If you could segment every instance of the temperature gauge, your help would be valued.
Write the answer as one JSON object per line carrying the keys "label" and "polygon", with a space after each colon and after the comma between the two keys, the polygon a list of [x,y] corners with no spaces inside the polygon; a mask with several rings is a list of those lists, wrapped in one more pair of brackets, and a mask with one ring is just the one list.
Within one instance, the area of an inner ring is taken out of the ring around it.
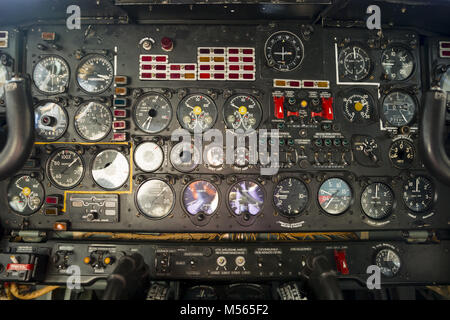
{"label": "temperature gauge", "polygon": [[374,100],[369,92],[365,90],[361,89],[354,89],[349,92],[343,99],[343,110],[345,116],[350,122],[360,124],[364,124],[372,120],[375,108],[375,104]]}
{"label": "temperature gauge", "polygon": [[107,90],[111,85],[113,81],[114,75],[113,66],[109,60],[105,56],[94,54],[88,56],[82,60],[77,70],[76,75],[76,79],[81,89],[88,93],[95,94],[101,93]]}
{"label": "temperature gauge", "polygon": [[9,206],[13,211],[22,215],[30,215],[36,212],[41,206],[44,200],[44,189],[41,183],[37,179],[27,175],[17,176],[18,177],[13,178],[9,185],[7,194]]}
{"label": "temperature gauge", "polygon": [[81,106],[77,111],[74,118],[74,124],[75,128],[80,136],[84,139],[90,141],[98,141],[103,139],[107,136],[111,129],[112,120],[112,116],[110,110],[104,105],[97,102],[87,102]]}
{"label": "temperature gauge", "polygon": [[172,187],[164,181],[157,179],[150,179],[141,184],[136,194],[136,204],[139,212],[150,218],[161,219],[167,216],[173,209],[175,202],[175,193]]}
{"label": "temperature gauge", "polygon": [[395,80],[399,81],[404,80],[410,77],[413,72],[414,68],[414,59],[412,53],[408,50],[400,46],[394,46],[387,49],[382,53],[382,57],[381,64],[385,73],[386,80]]}
{"label": "temperature gauge", "polygon": [[157,133],[167,128],[172,118],[172,108],[169,100],[159,93],[149,93],[138,98],[133,112],[136,125],[143,131],[149,133]]}
{"label": "temperature gauge", "polygon": [[254,97],[247,95],[235,95],[228,99],[223,108],[225,122],[228,129],[238,130],[239,129],[243,130],[243,132],[247,132],[255,130],[259,125],[261,121],[262,117],[262,111],[261,107],[259,103]]}
{"label": "temperature gauge", "polygon": [[83,161],[81,157],[75,151],[67,149],[63,149],[61,150],[57,150],[50,158],[47,165],[47,170],[49,177],[50,181],[58,187],[62,189],[69,189],[74,187],[79,184],[82,179],[84,175],[85,170]]}
{"label": "temperature gauge", "polygon": [[213,100],[208,96],[201,94],[192,94],[187,96],[179,103],[177,113],[178,120],[181,126],[191,132],[203,132],[208,129],[212,128],[216,121],[218,115],[216,106]]}

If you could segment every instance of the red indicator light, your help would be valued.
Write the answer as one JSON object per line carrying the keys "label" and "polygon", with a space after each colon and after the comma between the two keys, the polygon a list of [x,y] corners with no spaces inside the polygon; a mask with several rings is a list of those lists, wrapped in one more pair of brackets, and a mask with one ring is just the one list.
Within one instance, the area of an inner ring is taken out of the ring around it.
{"label": "red indicator light", "polygon": [[210,74],[208,73],[200,73],[199,75],[200,79],[208,79],[210,78]]}
{"label": "red indicator light", "polygon": [[237,73],[229,73],[228,76],[229,79],[239,79],[239,74]]}
{"label": "red indicator light", "polygon": [[290,81],[289,84],[289,86],[294,87],[300,87],[300,82],[298,81]]}
{"label": "red indicator light", "polygon": [[195,65],[187,65],[183,68],[186,70],[190,70],[189,71],[195,70]]}
{"label": "red indicator light", "polygon": [[336,250],[334,250],[334,255],[336,263],[337,269],[337,271],[341,273],[342,274],[349,274],[348,263],[347,265],[346,256],[345,250],[340,251]]}
{"label": "red indicator light", "polygon": [[441,48],[450,48],[450,42],[442,42],[441,44]]}
{"label": "red indicator light", "polygon": [[215,65],[214,68],[214,70],[216,70],[220,71],[225,70],[225,66],[223,65]]}
{"label": "red indicator light", "polygon": [[122,118],[126,117],[126,110],[120,109],[116,109],[113,111],[114,117],[118,118]]}
{"label": "red indicator light", "polygon": [[59,203],[59,198],[56,196],[47,196],[45,202],[47,203],[45,204],[52,205],[58,205]]}
{"label": "red indicator light", "polygon": [[147,79],[152,78],[152,74],[150,73],[142,73],[141,76],[141,78],[146,78]]}
{"label": "red indicator light", "polygon": [[171,73],[170,76],[171,79],[180,79],[180,77],[181,77],[179,73]]}
{"label": "red indicator light", "polygon": [[450,51],[442,51],[442,56],[450,57]]}
{"label": "red indicator light", "polygon": [[200,64],[199,69],[205,71],[206,70],[210,70],[210,66],[208,65],[201,65]]}
{"label": "red indicator light", "polygon": [[113,128],[116,129],[125,129],[126,127],[126,122],[124,121],[114,121],[113,124]]}
{"label": "red indicator light", "polygon": [[166,56],[156,56],[156,61],[159,62],[165,62],[167,61]]}
{"label": "red indicator light", "polygon": [[228,53],[231,54],[239,54],[239,49],[231,48],[229,50],[228,48]]}
{"label": "red indicator light", "polygon": [[156,65],[156,70],[166,70],[166,65]]}
{"label": "red indicator light", "polygon": [[230,62],[239,62],[239,57],[229,57],[228,60]]}
{"label": "red indicator light", "polygon": [[243,54],[250,55],[248,54],[253,54],[253,49],[243,49]]}
{"label": "red indicator light", "polygon": [[252,71],[254,70],[254,66],[252,65],[244,65],[243,68],[245,71]]}
{"label": "red indicator light", "polygon": [[314,87],[314,82],[312,81],[304,81],[303,84],[304,87]]}
{"label": "red indicator light", "polygon": [[252,74],[243,74],[243,79],[250,80],[254,79],[254,75]]}
{"label": "red indicator light", "polygon": [[179,65],[171,65],[170,68],[170,70],[180,70],[181,68],[181,66]]}
{"label": "red indicator light", "polygon": [[253,63],[253,57],[244,57],[242,58],[243,62],[249,63]]}
{"label": "red indicator light", "polygon": [[164,51],[171,51],[173,48],[173,43],[172,39],[171,39],[167,37],[163,37],[161,40],[161,46]]}
{"label": "red indicator light", "polygon": [[223,79],[225,78],[225,74],[221,73],[216,73],[215,75],[214,73],[214,78],[217,79]]}
{"label": "red indicator light", "polygon": [[141,56],[141,61],[146,62],[151,62],[152,60],[152,56]]}
{"label": "red indicator light", "polygon": [[126,133],[114,133],[113,136],[113,140],[116,141],[126,141]]}
{"label": "red indicator light", "polygon": [[224,49],[214,49],[214,54],[224,54]]}
{"label": "red indicator light", "polygon": [[238,65],[229,65],[229,70],[236,71],[238,71],[240,68],[240,66]]}
{"label": "red indicator light", "polygon": [[166,79],[166,74],[164,73],[156,73],[156,78],[159,79]]}
{"label": "red indicator light", "polygon": [[210,49],[206,48],[200,48],[199,51],[200,54],[208,54],[210,53]]}

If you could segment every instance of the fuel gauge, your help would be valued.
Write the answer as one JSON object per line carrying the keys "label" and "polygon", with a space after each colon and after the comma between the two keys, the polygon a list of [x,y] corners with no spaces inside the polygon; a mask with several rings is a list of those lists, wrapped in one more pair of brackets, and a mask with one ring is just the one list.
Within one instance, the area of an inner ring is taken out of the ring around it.
{"label": "fuel gauge", "polygon": [[36,212],[41,206],[44,200],[44,189],[41,183],[37,179],[32,177],[28,175],[21,175],[13,178],[9,185],[8,190],[8,199],[9,207],[14,211],[22,215],[30,215]]}

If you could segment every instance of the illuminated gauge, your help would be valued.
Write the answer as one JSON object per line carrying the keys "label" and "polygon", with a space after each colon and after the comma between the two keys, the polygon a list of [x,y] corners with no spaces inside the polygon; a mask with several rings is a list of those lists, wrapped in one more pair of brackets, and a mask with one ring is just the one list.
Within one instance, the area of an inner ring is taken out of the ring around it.
{"label": "illuminated gauge", "polygon": [[205,95],[201,94],[192,94],[187,96],[179,103],[177,113],[178,120],[182,127],[192,132],[202,132],[206,130],[211,128],[215,124],[217,117],[217,109],[215,104],[213,100],[209,97]]}
{"label": "illuminated gauge", "polygon": [[415,150],[414,145],[409,141],[404,139],[401,139],[394,141],[389,150],[389,157],[394,167],[401,169],[407,168],[407,167],[411,166],[414,160],[415,156]]}
{"label": "illuminated gauge", "polygon": [[374,100],[369,92],[365,90],[361,89],[354,89],[349,92],[343,99],[343,109],[345,117],[352,123],[364,124],[372,120],[375,108],[375,104]]}
{"label": "illuminated gauge", "polygon": [[83,161],[81,157],[73,150],[64,149],[62,150],[58,150],[49,158],[47,166],[47,170],[49,178],[52,183],[58,187],[62,189],[69,189],[74,187],[79,184],[83,177],[85,169]]}
{"label": "illuminated gauge", "polygon": [[164,181],[157,179],[150,179],[141,184],[136,194],[136,204],[139,212],[150,218],[157,219],[163,218],[170,214],[175,204],[175,193],[172,187]]}
{"label": "illuminated gauge", "polygon": [[137,146],[134,152],[134,160],[138,168],[145,172],[152,172],[160,168],[164,160],[164,156],[163,151],[160,146],[153,142],[143,142]]}
{"label": "illuminated gauge", "polygon": [[129,164],[127,158],[123,154],[116,150],[112,149],[108,149],[100,152],[95,156],[92,166],[92,176],[95,182],[102,188],[111,190],[116,189],[120,187],[126,182],[129,177],[130,171]]}
{"label": "illuminated gauge", "polygon": [[283,215],[289,217],[296,216],[300,214],[306,207],[308,203],[309,197],[309,193],[305,183],[300,180],[293,178],[287,178],[280,181],[276,186],[274,190],[273,199],[274,204],[278,212]]}
{"label": "illuminated gauge", "polygon": [[416,109],[416,103],[413,97],[405,92],[399,91],[395,91],[390,93],[384,98],[383,103],[383,113],[386,121],[391,125],[395,127],[399,127],[408,125],[413,119],[415,115]]}
{"label": "illuminated gauge", "polygon": [[68,117],[65,109],[58,104],[51,102],[42,102],[36,106],[34,111],[35,121],[35,130],[38,137],[44,140],[49,141],[54,141],[62,137],[62,136],[66,131],[68,124]]}
{"label": "illuminated gauge", "polygon": [[74,121],[74,125],[79,135],[84,139],[90,141],[98,141],[103,139],[107,136],[111,129],[112,120],[112,116],[110,111],[108,107],[104,105],[97,102],[88,102],[79,107],[75,115]]}
{"label": "illuminated gauge", "polygon": [[4,65],[0,63],[0,100],[3,100],[4,98],[4,86],[7,80],[8,81],[10,79],[8,70],[7,69]]}
{"label": "illuminated gauge", "polygon": [[21,175],[13,178],[9,185],[8,190],[8,202],[11,209],[17,213],[24,215],[30,215],[36,212],[41,206],[44,200],[44,189],[41,183],[37,179],[27,175]]}
{"label": "illuminated gauge", "polygon": [[389,216],[392,212],[394,204],[394,195],[392,189],[387,185],[383,183],[378,182],[367,185],[362,193],[361,198],[361,206],[364,213],[369,217],[373,219],[378,220],[383,219]]}
{"label": "illuminated gauge", "polygon": [[283,72],[291,71],[299,67],[304,57],[304,47],[302,42],[298,36],[288,31],[280,31],[271,35],[267,40],[264,48],[267,64],[274,69]]}
{"label": "illuminated gauge", "polygon": [[57,94],[65,92],[68,86],[69,80],[69,67],[67,63],[61,57],[52,55],[53,56],[48,56],[38,61],[34,68],[33,73],[33,80],[36,87],[42,92],[49,94]]}
{"label": "illuminated gauge", "polygon": [[[446,73],[443,74],[440,81],[440,86],[443,91],[450,92],[450,68],[448,68],[446,72]],[[0,98],[1,96],[1,91],[0,93]]]}
{"label": "illuminated gauge", "polygon": [[200,163],[201,155],[199,150],[190,143],[182,142],[175,145],[172,149],[170,153],[170,160],[175,169],[182,172],[189,172],[195,169]]}
{"label": "illuminated gauge", "polygon": [[172,118],[172,109],[169,100],[162,95],[157,93],[149,93],[139,97],[135,105],[133,113],[136,125],[143,131],[147,133],[157,133],[167,128]]}
{"label": "illuminated gauge", "polygon": [[233,130],[241,129],[245,132],[253,131],[258,127],[261,121],[262,117],[262,110],[260,104],[254,97],[247,95],[235,95],[228,99],[223,108],[225,122],[228,129],[235,129]]}
{"label": "illuminated gauge", "polygon": [[349,185],[343,179],[337,178],[331,178],[323,182],[319,189],[318,196],[319,205],[326,213],[334,215],[338,215],[343,213],[350,207],[352,199],[352,191]]}
{"label": "illuminated gauge", "polygon": [[360,81],[364,79],[369,75],[371,68],[372,63],[370,58],[368,54],[365,50],[360,47],[356,45],[352,45],[345,48],[340,52],[338,61],[340,70],[342,71],[344,76],[353,81]]}
{"label": "illuminated gauge", "polygon": [[405,48],[398,46],[393,46],[383,51],[382,55],[381,64],[383,68],[387,80],[404,80],[410,77],[413,72],[414,68],[414,58],[411,52]]}
{"label": "illuminated gauge", "polygon": [[109,60],[105,56],[94,54],[90,55],[83,59],[77,69],[76,76],[77,82],[81,89],[88,93],[96,94],[101,93],[108,89],[111,85],[113,81],[114,75],[113,66]]}
{"label": "illuminated gauge", "polygon": [[182,201],[184,207],[187,212],[192,215],[202,214],[207,215],[212,215],[218,209],[219,201],[219,195],[218,191],[215,186],[211,183],[207,181],[203,180],[198,180],[192,182],[186,186],[183,192],[183,196]]}
{"label": "illuminated gauge", "polygon": [[380,272],[387,277],[393,277],[398,274],[401,266],[401,261],[399,255],[393,250],[388,248],[384,248],[377,252],[375,260],[376,265],[380,268]]}
{"label": "illuminated gauge", "polygon": [[433,204],[434,196],[434,187],[432,183],[428,178],[422,176],[418,176],[408,180],[405,184],[403,188],[403,200],[406,206],[412,211],[416,213],[423,213],[429,210]]}
{"label": "illuminated gauge", "polygon": [[220,168],[224,163],[224,155],[223,148],[220,146],[216,146],[212,145],[214,146],[207,146],[206,149],[206,157],[205,159],[207,164],[212,167],[216,168]]}
{"label": "illuminated gauge", "polygon": [[249,180],[245,180],[236,183],[230,190],[228,196],[228,203],[229,207],[234,214],[239,216],[243,214],[249,214],[254,216],[259,214],[262,210],[264,203],[264,191],[261,186],[257,183]]}

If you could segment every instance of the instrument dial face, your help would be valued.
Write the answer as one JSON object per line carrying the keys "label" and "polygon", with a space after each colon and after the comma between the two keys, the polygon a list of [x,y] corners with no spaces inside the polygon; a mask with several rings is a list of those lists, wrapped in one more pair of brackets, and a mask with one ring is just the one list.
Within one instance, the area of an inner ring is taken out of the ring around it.
{"label": "instrument dial face", "polygon": [[387,248],[381,250],[376,254],[375,261],[376,265],[380,268],[380,272],[387,277],[394,277],[398,273],[401,266],[401,261],[399,256],[394,250]]}
{"label": "instrument dial face", "polygon": [[103,139],[107,136],[111,129],[112,120],[112,116],[109,108],[104,105],[97,102],[89,102],[82,105],[77,111],[75,115],[74,122],[75,127],[79,135],[84,139],[90,141],[98,141]]}
{"label": "instrument dial face", "polygon": [[45,57],[38,61],[34,68],[33,73],[33,80],[35,85],[41,92],[49,94],[57,94],[65,92],[68,86],[69,80],[69,67],[67,63],[61,57],[52,55]]}
{"label": "instrument dial face", "polygon": [[248,166],[250,161],[250,153],[247,147],[238,147],[235,149],[234,160],[234,164],[236,167],[243,168]]}
{"label": "instrument dial face", "polygon": [[100,152],[95,156],[92,166],[92,176],[95,182],[101,187],[105,189],[111,190],[116,189],[120,187],[126,182],[129,177],[130,169],[129,164],[127,158],[123,154],[116,150],[112,149],[108,149]]}
{"label": "instrument dial face", "polygon": [[278,212],[283,215],[289,217],[296,216],[300,214],[306,207],[308,203],[309,197],[309,193],[305,183],[300,180],[293,178],[287,178],[280,181],[276,186],[274,190],[273,199],[274,204]]}
{"label": "instrument dial face", "polygon": [[405,204],[409,209],[415,213],[423,213],[429,210],[433,204],[434,196],[434,187],[432,183],[428,178],[421,176],[416,176],[416,177],[409,179],[405,184],[403,188],[403,200]]}
{"label": "instrument dial face", "polygon": [[181,126],[191,132],[203,132],[208,129],[212,128],[216,121],[218,113],[217,112],[217,108],[213,100],[208,96],[201,94],[192,94],[187,96],[179,103],[177,113],[178,120]]}
{"label": "instrument dial face", "polygon": [[382,57],[381,64],[385,73],[387,80],[395,80],[399,81],[404,80],[410,77],[413,72],[414,68],[414,58],[411,52],[405,48],[398,46],[394,46],[387,49],[382,53]]}
{"label": "instrument dial face", "polygon": [[373,219],[378,220],[383,219],[389,216],[392,212],[394,204],[394,195],[392,189],[387,185],[383,183],[378,182],[367,185],[362,193],[361,198],[361,204],[363,212],[369,217]]}
{"label": "instrument dial face", "polygon": [[150,93],[139,97],[134,108],[134,119],[137,126],[143,131],[149,133],[158,133],[167,128],[172,118],[172,108],[170,102],[163,95],[156,93]]}
{"label": "instrument dial face", "polygon": [[173,147],[170,153],[170,160],[175,169],[182,172],[189,172],[193,170],[197,167],[200,162],[201,155],[199,150],[193,144],[184,142],[180,142]]}
{"label": "instrument dial face", "polygon": [[371,121],[373,119],[373,115],[375,108],[375,103],[370,93],[365,90],[361,89],[356,89],[351,91],[343,98],[344,114],[347,119],[348,120],[353,123],[364,124]]}
{"label": "instrument dial face", "polygon": [[414,146],[410,141],[403,139],[399,139],[394,142],[391,146],[389,152],[389,157],[393,165],[394,166],[400,169],[404,169],[412,165],[415,157],[415,150]]}
{"label": "instrument dial face", "polygon": [[399,127],[408,125],[413,119],[416,111],[416,103],[413,97],[405,92],[399,91],[395,91],[390,93],[384,98],[383,105],[383,110],[384,116],[387,122],[391,125],[395,127]]}
{"label": "instrument dial face", "polygon": [[249,180],[244,180],[236,183],[230,190],[228,196],[228,203],[231,210],[234,214],[239,216],[243,214],[249,214],[254,216],[259,214],[262,210],[264,203],[264,191],[261,186],[257,183]]}
{"label": "instrument dial face", "polygon": [[261,121],[262,117],[262,110],[260,104],[254,97],[247,95],[236,95],[229,98],[225,104],[223,109],[225,122],[228,129],[233,129],[235,130],[240,129],[245,132],[249,132],[255,130],[259,125]]}
{"label": "instrument dial face", "polygon": [[27,175],[21,175],[13,178],[9,185],[8,190],[8,202],[11,209],[17,213],[24,215],[30,215],[36,212],[41,206],[44,200],[44,189],[41,183],[37,179]]}
{"label": "instrument dial face", "polygon": [[224,155],[223,148],[219,146],[209,146],[207,147],[206,148],[206,163],[210,166],[216,168],[218,168],[222,166],[224,162]]}
{"label": "instrument dial face", "polygon": [[34,112],[35,118],[35,128],[37,136],[42,139],[48,141],[54,141],[62,137],[62,136],[66,131],[68,124],[68,117],[66,112],[63,107],[58,104],[51,102],[43,102],[36,107]]}
{"label": "instrument dial face", "polygon": [[82,179],[84,175],[85,169],[84,164],[82,159],[75,151],[67,149],[63,149],[61,150],[57,150],[49,159],[47,166],[47,170],[50,181],[59,188],[64,189],[69,189],[74,187],[79,184]]}
{"label": "instrument dial face", "polygon": [[319,189],[318,196],[318,201],[320,206],[326,213],[334,215],[338,215],[343,213],[350,207],[352,199],[352,191],[349,185],[343,179],[339,178],[331,178],[323,182]]}
{"label": "instrument dial face", "polygon": [[364,79],[369,75],[371,68],[372,63],[370,58],[366,51],[360,47],[356,45],[352,45],[345,48],[340,52],[338,61],[340,70],[342,71],[344,76],[353,81],[360,81]]}
{"label": "instrument dial face", "polygon": [[200,214],[211,215],[217,210],[219,203],[219,194],[217,188],[211,183],[207,181],[203,180],[194,181],[187,185],[183,192],[183,197],[182,202],[185,209],[189,214],[194,215]]}
{"label": "instrument dial face", "polygon": [[139,212],[150,218],[157,219],[161,219],[169,215],[173,208],[175,203],[175,193],[172,187],[164,181],[157,179],[150,179],[141,184],[136,194],[136,204]]}
{"label": "instrument dial face", "polygon": [[[443,91],[450,92],[450,68],[448,68],[446,72],[441,77],[440,83],[440,87],[441,87]],[[0,98],[1,96],[1,91],[0,93]]]}
{"label": "instrument dial face", "polygon": [[160,168],[164,160],[164,156],[163,151],[160,146],[153,142],[143,142],[137,146],[134,152],[134,160],[138,168],[145,172],[152,172]]}
{"label": "instrument dial face", "polygon": [[304,47],[302,42],[299,37],[292,33],[287,31],[280,31],[271,35],[267,40],[265,44],[265,54],[266,60],[269,66],[276,70],[284,72],[291,71],[299,67],[304,57]]}
{"label": "instrument dial face", "polygon": [[77,69],[76,77],[78,84],[82,90],[88,93],[96,94],[101,93],[107,90],[111,85],[113,81],[114,75],[113,65],[111,63],[105,56],[93,54],[94,55],[90,55],[83,59]]}
{"label": "instrument dial face", "polygon": [[3,100],[4,98],[4,86],[7,80],[8,81],[9,79],[9,73],[7,67],[2,64],[0,64],[0,100]]}

